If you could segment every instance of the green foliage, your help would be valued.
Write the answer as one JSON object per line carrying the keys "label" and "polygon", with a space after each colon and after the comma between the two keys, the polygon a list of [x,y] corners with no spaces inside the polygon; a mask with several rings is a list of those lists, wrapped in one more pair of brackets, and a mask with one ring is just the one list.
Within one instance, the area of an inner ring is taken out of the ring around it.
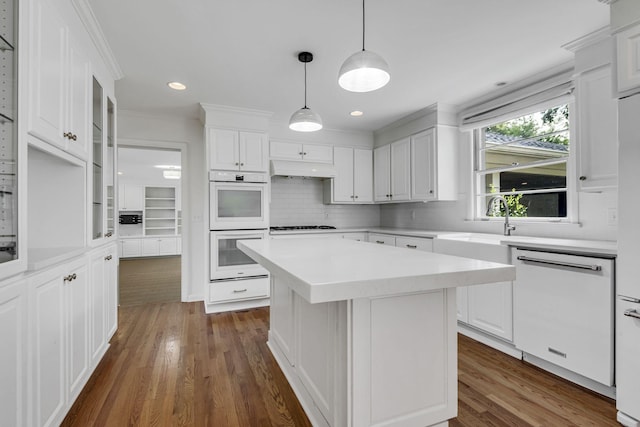
{"label": "green foliage", "polygon": [[[509,212],[511,217],[527,217],[527,211],[528,207],[520,202],[524,194],[515,194],[513,195],[507,195],[503,196],[508,204]],[[504,217],[506,213],[502,204],[494,202],[491,208],[491,216],[498,217]],[[494,184],[490,184],[490,192],[493,193],[497,192],[497,189]],[[516,192],[515,188],[511,191]]]}
{"label": "green foliage", "polygon": [[[485,128],[487,132],[492,132],[504,135],[513,136],[523,138],[533,138],[537,136],[564,130],[568,128],[569,112],[568,105],[548,109],[540,113],[527,115]],[[539,140],[569,146],[569,141],[568,137],[562,134],[546,136],[538,137]]]}

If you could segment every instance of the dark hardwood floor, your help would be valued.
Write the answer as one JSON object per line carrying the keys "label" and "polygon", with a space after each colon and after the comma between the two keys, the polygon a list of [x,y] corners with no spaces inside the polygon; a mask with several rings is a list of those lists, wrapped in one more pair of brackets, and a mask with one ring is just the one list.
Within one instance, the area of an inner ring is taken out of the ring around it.
{"label": "dark hardwood floor", "polygon": [[[309,421],[266,345],[268,326],[268,308],[229,313],[208,315],[204,314],[202,302],[151,304],[120,308],[119,328],[107,353],[63,422],[63,426],[309,426]],[[450,422],[450,426],[616,426],[614,401],[599,396],[465,337],[459,337],[459,416]]]}

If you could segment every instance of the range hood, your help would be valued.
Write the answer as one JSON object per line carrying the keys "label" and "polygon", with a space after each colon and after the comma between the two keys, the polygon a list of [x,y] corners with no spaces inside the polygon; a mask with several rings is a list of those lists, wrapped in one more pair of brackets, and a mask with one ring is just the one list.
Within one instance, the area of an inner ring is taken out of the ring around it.
{"label": "range hood", "polygon": [[270,172],[271,176],[287,176],[306,177],[329,178],[333,178],[337,175],[335,167],[331,164],[306,162],[300,161],[276,160],[271,160]]}

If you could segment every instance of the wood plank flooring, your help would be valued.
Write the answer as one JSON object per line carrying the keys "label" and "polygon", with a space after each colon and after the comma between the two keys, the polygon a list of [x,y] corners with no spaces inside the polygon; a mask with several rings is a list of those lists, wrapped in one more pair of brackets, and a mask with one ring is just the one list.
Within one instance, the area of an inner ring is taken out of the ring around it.
{"label": "wood plank flooring", "polygon": [[120,259],[119,266],[119,305],[124,306],[150,303],[169,302],[179,302],[181,298],[181,256],[166,256],[158,257]]}
{"label": "wood plank flooring", "polygon": [[[309,421],[266,345],[268,326],[268,307],[239,312],[205,315],[201,302],[138,305],[120,308],[119,328],[106,355],[63,422],[62,426],[310,426]],[[585,390],[525,363],[512,358],[461,335],[459,342],[459,415],[449,423],[450,427],[515,426],[616,426],[614,402]]]}

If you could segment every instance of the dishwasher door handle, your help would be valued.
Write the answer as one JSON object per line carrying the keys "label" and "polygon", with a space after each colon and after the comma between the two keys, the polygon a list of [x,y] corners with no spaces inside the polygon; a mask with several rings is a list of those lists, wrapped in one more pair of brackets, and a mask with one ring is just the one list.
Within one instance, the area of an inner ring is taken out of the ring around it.
{"label": "dishwasher door handle", "polygon": [[599,265],[594,265],[573,263],[558,261],[536,258],[525,256],[517,256],[517,259],[524,262],[528,262],[549,265],[566,267],[594,271],[601,271],[602,267]]}
{"label": "dishwasher door handle", "polygon": [[640,313],[639,313],[634,309],[629,309],[624,311],[624,316],[632,317],[633,318],[640,319]]}

